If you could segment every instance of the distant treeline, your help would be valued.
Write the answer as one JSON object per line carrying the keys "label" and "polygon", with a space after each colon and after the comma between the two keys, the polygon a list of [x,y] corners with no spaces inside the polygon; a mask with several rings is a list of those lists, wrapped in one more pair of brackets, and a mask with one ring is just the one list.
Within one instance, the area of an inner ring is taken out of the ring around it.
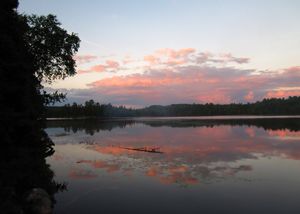
{"label": "distant treeline", "polygon": [[85,105],[74,103],[72,105],[68,104],[61,106],[47,106],[46,117],[51,118],[58,118],[95,117],[130,117],[153,116],[201,116],[224,115],[300,115],[300,97],[293,96],[288,98],[274,98],[266,99],[254,103],[240,104],[235,103],[231,104],[215,104],[211,103],[203,104],[175,104],[164,106],[154,105],[140,109],[133,109],[122,106],[117,107],[110,104],[100,104],[92,100],[85,102]]}

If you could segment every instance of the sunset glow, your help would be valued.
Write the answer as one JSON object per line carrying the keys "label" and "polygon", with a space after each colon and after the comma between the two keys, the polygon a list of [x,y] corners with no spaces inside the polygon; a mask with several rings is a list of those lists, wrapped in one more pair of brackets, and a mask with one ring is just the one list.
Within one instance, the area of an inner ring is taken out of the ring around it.
{"label": "sunset glow", "polygon": [[1,213],[114,214],[148,214],[217,213],[268,214],[299,213],[300,165],[300,0],[98,0],[0,0],[0,45],[2,52],[0,56],[0,104],[1,123],[0,187],[1,191],[0,204]]}
{"label": "sunset glow", "polygon": [[[93,99],[102,103],[109,103],[134,107],[140,107],[156,104],[165,105],[175,103],[211,103],[252,102],[267,98],[277,98],[300,95],[300,69],[299,65],[300,47],[300,31],[298,26],[299,14],[297,8],[299,1],[251,1],[247,2],[228,1],[224,2],[204,1],[181,1],[167,0],[161,1],[155,0],[145,4],[132,0],[126,1],[90,1],[88,5],[79,1],[71,2],[77,6],[73,8],[72,12],[67,10],[68,1],[58,4],[53,1],[32,4],[33,0],[26,0],[20,3],[20,10],[29,13],[55,13],[63,22],[67,30],[77,32],[82,39],[81,48],[75,58],[77,65],[77,74],[63,81],[58,81],[48,86],[48,90],[60,90],[68,93],[68,102],[75,101],[81,103],[89,99]],[[78,18],[73,19],[74,12]]]}

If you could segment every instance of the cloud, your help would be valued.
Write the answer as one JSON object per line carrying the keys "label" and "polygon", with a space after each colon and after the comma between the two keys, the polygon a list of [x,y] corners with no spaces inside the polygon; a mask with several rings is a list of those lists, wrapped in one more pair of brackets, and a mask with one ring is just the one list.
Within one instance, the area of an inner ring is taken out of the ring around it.
{"label": "cloud", "polygon": [[120,67],[118,66],[120,66],[118,62],[113,60],[107,60],[106,63],[106,67],[109,68],[113,68],[116,69]]}
{"label": "cloud", "polygon": [[78,55],[74,56],[74,61],[75,59],[76,63],[80,65],[81,64],[83,64],[91,62],[97,59],[97,56],[91,55]]}
{"label": "cloud", "polygon": [[253,91],[249,91],[247,94],[247,95],[244,96],[244,98],[245,100],[251,102],[249,101],[253,101],[254,97],[254,95]]}
{"label": "cloud", "polygon": [[80,69],[76,72],[79,74],[87,73],[98,72],[113,72],[117,70],[120,66],[120,65],[117,61],[111,60],[106,60],[105,64],[100,64],[89,67],[91,68],[85,69]]}
{"label": "cloud", "polygon": [[157,57],[153,55],[146,55],[145,57],[144,55],[144,60],[150,64],[153,65],[158,64],[160,62],[158,57]]}
{"label": "cloud", "polygon": [[186,57],[190,54],[194,53],[196,50],[193,48],[185,48],[177,50],[171,49],[165,48],[167,49],[161,49],[156,52],[159,54],[169,56],[171,58],[177,58]]}
{"label": "cloud", "polygon": [[135,62],[136,60],[131,57],[130,55],[126,55],[123,59],[122,62],[124,65]]}
{"label": "cloud", "polygon": [[[112,59],[106,60],[105,63],[99,63],[90,67],[86,69],[78,69],[78,74],[90,73],[97,72],[113,72],[118,71],[138,68],[139,67],[143,69],[153,69],[158,68],[162,69],[169,68],[175,68],[184,66],[204,64],[211,65],[224,65],[229,63],[242,64],[250,62],[248,58],[240,57],[236,57],[229,53],[223,54],[215,54],[208,52],[198,52],[193,48],[185,48],[177,49],[166,48],[157,50],[150,54],[146,55],[141,59],[134,59],[127,55],[118,61],[122,62],[122,69],[120,63],[116,60]],[[79,55],[75,57],[79,64],[90,62],[96,59],[96,56],[88,55]]]}
{"label": "cloud", "polygon": [[[261,71],[254,69],[248,69],[239,65],[249,63],[250,58],[233,56],[231,53],[214,53],[206,51],[202,52],[191,48],[174,49],[164,48],[145,56],[141,59],[135,59],[130,56],[126,56],[122,59],[116,60],[112,59],[108,59],[102,63],[97,64],[85,69],[78,70],[79,74],[95,72],[99,73],[106,72],[120,72],[116,75],[109,78],[104,78],[87,83],[88,89],[73,89],[68,94],[69,102],[82,102],[88,99],[94,99],[103,103],[110,103],[118,105],[141,107],[154,104],[160,104],[165,105],[175,103],[220,103],[243,102],[253,102],[264,98],[279,97],[296,96],[300,95],[300,66],[296,66],[274,71]],[[120,75],[123,70],[129,71],[127,75]]]}
{"label": "cloud", "polygon": [[227,103],[235,101],[241,101],[240,96],[242,92],[243,97],[251,89],[251,85],[244,84],[243,78],[250,78],[252,70],[240,70],[233,68],[204,67],[200,66],[188,66],[175,69],[157,69],[149,70],[142,74],[136,74],[124,76],[117,76],[96,81],[87,85],[97,94],[102,95],[102,97],[109,97],[117,103],[115,104],[128,104],[131,102],[135,102],[131,104],[147,105],[154,104],[189,103],[197,102],[202,103],[210,102],[219,103]]}
{"label": "cloud", "polygon": [[300,90],[275,90],[273,91],[269,91],[266,95],[265,97],[268,98],[285,98],[291,96],[300,96]]}
{"label": "cloud", "polygon": [[249,58],[244,58],[231,56],[233,55],[229,53],[226,54],[221,54],[221,58],[223,59],[223,62],[234,62],[240,64],[248,63],[249,62]]}
{"label": "cloud", "polygon": [[208,52],[199,52],[195,57],[195,62],[199,64],[229,64],[227,63],[243,64],[247,63],[251,60],[249,58],[241,57],[236,57],[229,53],[223,54],[215,54]]}
{"label": "cloud", "polygon": [[244,64],[249,62],[249,58],[243,57],[236,57],[229,53],[223,54],[214,54],[210,52],[198,52],[192,48],[185,48],[177,50],[166,48],[168,49],[161,49],[156,51],[152,54],[144,56],[144,61],[148,63],[152,66],[159,65],[163,65],[174,66],[178,65],[199,64],[224,64],[231,63],[240,64]]}
{"label": "cloud", "polygon": [[[187,66],[177,66],[170,68],[158,68],[146,70],[142,73],[120,76],[116,76],[95,81],[88,84],[89,89],[74,89],[67,94],[70,101],[83,101],[91,98],[104,103],[110,103],[118,105],[137,106],[145,106],[155,104],[160,104],[165,105],[175,103],[220,103],[243,102],[250,102],[272,97],[282,97],[300,95],[299,83],[300,75],[300,69],[293,67],[276,72],[255,74],[257,70],[251,69],[243,69],[232,67],[217,67],[206,65],[191,65]],[[93,69],[102,72],[105,68],[100,66]]]}
{"label": "cloud", "polygon": [[169,66],[178,65],[182,65],[190,62],[189,56],[196,52],[196,50],[192,48],[185,48],[177,50],[172,49],[168,48],[164,48],[166,49],[160,49],[156,51],[152,54],[144,56],[144,61],[148,63],[152,66],[157,65],[171,65]]}

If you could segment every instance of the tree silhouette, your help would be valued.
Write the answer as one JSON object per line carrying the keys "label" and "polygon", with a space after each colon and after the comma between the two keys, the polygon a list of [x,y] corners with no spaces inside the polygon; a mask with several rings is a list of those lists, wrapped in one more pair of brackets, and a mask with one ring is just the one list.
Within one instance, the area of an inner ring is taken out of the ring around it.
{"label": "tree silhouette", "polygon": [[34,144],[36,138],[38,141],[42,135],[45,140],[45,135],[43,132],[43,124],[41,119],[43,118],[44,104],[48,104],[64,97],[57,92],[51,95],[43,91],[42,81],[50,82],[56,79],[63,79],[68,76],[75,74],[75,62],[73,58],[79,47],[79,39],[75,33],[70,34],[61,27],[55,16],[51,15],[45,16],[29,16],[19,15],[16,10],[19,1],[7,0],[3,0],[0,4],[0,10],[1,14],[0,25],[1,30],[0,39],[1,54],[0,57],[0,87],[1,91],[0,98],[0,118],[2,126],[1,133],[4,139],[3,143],[23,144],[25,143]]}
{"label": "tree silhouette", "polygon": [[34,65],[35,69],[35,73],[39,81],[45,81],[50,83],[54,80],[59,79],[63,79],[67,77],[75,74],[75,61],[72,56],[78,51],[79,45],[80,40],[77,35],[73,33],[69,34],[65,29],[61,28],[60,24],[55,16],[51,14],[47,16],[38,16],[34,15],[30,16],[24,16],[25,21],[28,25],[25,35],[25,40],[27,47],[33,58]]}
{"label": "tree silhouette", "polygon": [[50,82],[56,79],[62,79],[75,73],[75,64],[73,57],[79,46],[79,38],[74,34],[69,34],[61,28],[59,23],[53,15],[39,17],[34,15],[30,17],[21,15],[17,13],[18,0],[0,0],[0,7],[0,119],[0,131],[1,141],[0,164],[0,207],[1,213],[33,213],[22,198],[33,188],[43,188],[50,196],[53,201],[53,194],[64,185],[57,185],[53,180],[53,173],[46,163],[45,158],[53,154],[52,142],[44,131],[44,104],[57,100],[63,96],[59,93],[49,94],[43,91],[42,81]]}

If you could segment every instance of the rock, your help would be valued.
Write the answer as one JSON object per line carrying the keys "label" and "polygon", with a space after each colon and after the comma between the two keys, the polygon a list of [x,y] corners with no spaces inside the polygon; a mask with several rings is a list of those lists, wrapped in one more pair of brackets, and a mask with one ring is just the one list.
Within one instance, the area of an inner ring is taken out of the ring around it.
{"label": "rock", "polygon": [[26,207],[26,213],[39,214],[51,214],[53,213],[52,204],[50,197],[46,191],[40,188],[33,188],[28,194],[25,200],[27,206]]}

